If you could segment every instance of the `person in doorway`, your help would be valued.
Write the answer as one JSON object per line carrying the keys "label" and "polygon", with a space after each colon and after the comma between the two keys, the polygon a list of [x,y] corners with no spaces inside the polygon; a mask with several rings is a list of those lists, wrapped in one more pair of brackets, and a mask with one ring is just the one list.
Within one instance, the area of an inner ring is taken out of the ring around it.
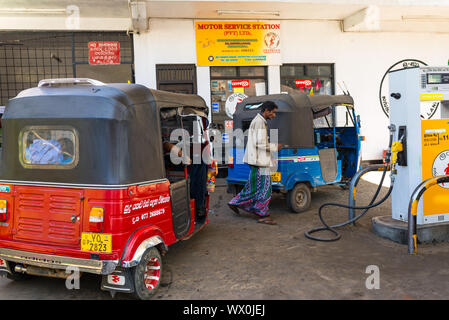
{"label": "person in doorway", "polygon": [[270,101],[266,101],[261,106],[261,112],[256,115],[249,126],[247,144],[244,156],[244,162],[250,165],[250,173],[248,181],[240,193],[235,196],[227,205],[237,214],[239,214],[239,208],[248,212],[256,214],[259,218],[257,222],[273,225],[277,223],[270,217],[268,207],[272,194],[270,169],[271,163],[271,153],[281,150],[282,145],[278,144],[269,143],[267,132],[267,121],[275,118],[277,110],[276,104]]}

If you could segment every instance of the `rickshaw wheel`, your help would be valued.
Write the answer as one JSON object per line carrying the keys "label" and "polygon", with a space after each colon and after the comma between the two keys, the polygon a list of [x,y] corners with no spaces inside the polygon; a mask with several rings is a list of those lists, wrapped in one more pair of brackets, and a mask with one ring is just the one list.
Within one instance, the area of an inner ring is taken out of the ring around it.
{"label": "rickshaw wheel", "polygon": [[162,259],[160,254],[157,248],[151,246],[144,254],[139,264],[135,267],[134,274],[135,294],[138,299],[145,300],[151,299],[157,291],[160,285],[162,274],[163,269],[162,264]]}
{"label": "rickshaw wheel", "polygon": [[308,210],[311,204],[311,193],[309,187],[303,183],[299,183],[294,186],[294,188],[288,192],[287,197],[287,205],[293,213],[300,213],[304,211]]}

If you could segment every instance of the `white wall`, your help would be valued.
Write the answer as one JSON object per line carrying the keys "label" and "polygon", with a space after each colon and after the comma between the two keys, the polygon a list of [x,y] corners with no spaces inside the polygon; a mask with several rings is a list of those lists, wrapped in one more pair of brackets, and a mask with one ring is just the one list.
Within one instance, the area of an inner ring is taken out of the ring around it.
{"label": "white wall", "polygon": [[59,16],[39,17],[5,16],[0,16],[0,30],[4,31],[15,30],[31,30],[38,31],[36,30],[81,31],[125,31],[129,29],[131,24],[129,18],[108,18],[86,17],[74,17],[63,15]]}
{"label": "white wall", "polygon": [[[388,119],[382,111],[379,101],[379,90],[381,79],[388,68],[395,63],[403,59],[418,59],[430,65],[440,66],[448,64],[449,34],[411,33],[342,33],[338,22],[310,22],[284,21],[281,26],[282,34],[282,43],[283,63],[335,63],[335,83],[344,81],[355,101],[356,111],[360,114],[362,125],[362,134],[366,136],[366,140],[363,145],[363,160],[381,159],[383,149],[388,146]],[[336,84],[336,94],[342,93]]]}
{"label": "white wall", "polygon": [[[156,64],[196,64],[196,54],[194,28],[194,24],[193,20],[185,19],[150,19],[149,31],[138,35],[134,34],[135,62],[135,70],[136,82],[147,86],[151,88],[157,88],[155,68]],[[207,87],[211,86],[208,82]]]}
{"label": "white wall", "polygon": [[[448,65],[449,34],[413,33],[345,33],[341,31],[340,23],[335,21],[324,22],[290,21],[281,21],[282,63],[335,63],[335,83],[344,81],[355,101],[357,113],[361,115],[362,133],[367,138],[363,145],[363,160],[380,159],[388,143],[388,119],[382,111],[378,98],[380,82],[387,69],[392,65],[402,59],[418,59],[435,66]],[[135,50],[136,81],[152,88],[156,88],[156,78],[155,65],[165,63],[196,63],[194,24],[193,20],[161,19],[152,19],[150,23],[150,32],[134,36]],[[198,93],[210,104],[209,67],[201,67],[197,69],[198,81]],[[270,66],[268,70],[269,93],[278,93],[280,88],[279,66]],[[336,94],[342,93],[336,84]]]}

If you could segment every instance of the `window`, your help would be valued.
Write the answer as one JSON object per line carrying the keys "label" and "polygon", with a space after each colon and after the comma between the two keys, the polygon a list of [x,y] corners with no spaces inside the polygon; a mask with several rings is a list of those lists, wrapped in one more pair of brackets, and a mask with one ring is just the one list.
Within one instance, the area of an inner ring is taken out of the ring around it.
{"label": "window", "polygon": [[[125,82],[129,81],[134,82],[134,69],[133,37],[125,32],[63,32],[57,31],[53,32],[47,31],[43,32],[37,31],[9,32],[0,32],[0,106],[5,106],[8,100],[14,97],[22,90],[36,86],[40,80],[51,78],[91,78],[108,83]],[[89,65],[89,49],[88,43],[92,41],[119,42],[120,46],[120,65]]]}
{"label": "window", "polygon": [[21,163],[25,168],[46,169],[72,169],[78,164],[78,135],[75,129],[67,127],[39,126],[31,126],[23,129],[19,136],[19,158]]}
{"label": "window", "polygon": [[267,94],[267,68],[259,66],[250,66],[246,67],[210,67],[211,83],[212,127],[221,130],[225,130],[225,121],[232,120],[232,115],[237,103],[249,96],[257,96]]}
{"label": "window", "polygon": [[156,66],[157,89],[172,92],[178,93],[195,94],[197,93],[196,82],[196,66],[193,64],[161,64]]}
{"label": "window", "polygon": [[333,64],[285,64],[280,67],[281,79],[281,91],[287,91],[285,87],[289,87],[298,90],[302,91],[309,95],[316,94],[325,94],[330,95],[334,94],[334,68]]}

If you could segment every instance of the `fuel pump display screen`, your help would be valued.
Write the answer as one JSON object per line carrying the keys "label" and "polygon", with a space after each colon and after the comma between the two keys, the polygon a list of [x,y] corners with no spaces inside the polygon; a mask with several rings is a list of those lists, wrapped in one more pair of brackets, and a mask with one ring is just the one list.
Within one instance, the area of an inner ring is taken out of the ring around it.
{"label": "fuel pump display screen", "polygon": [[434,73],[432,74],[428,74],[427,77],[427,83],[430,84],[449,84],[449,73]]}

